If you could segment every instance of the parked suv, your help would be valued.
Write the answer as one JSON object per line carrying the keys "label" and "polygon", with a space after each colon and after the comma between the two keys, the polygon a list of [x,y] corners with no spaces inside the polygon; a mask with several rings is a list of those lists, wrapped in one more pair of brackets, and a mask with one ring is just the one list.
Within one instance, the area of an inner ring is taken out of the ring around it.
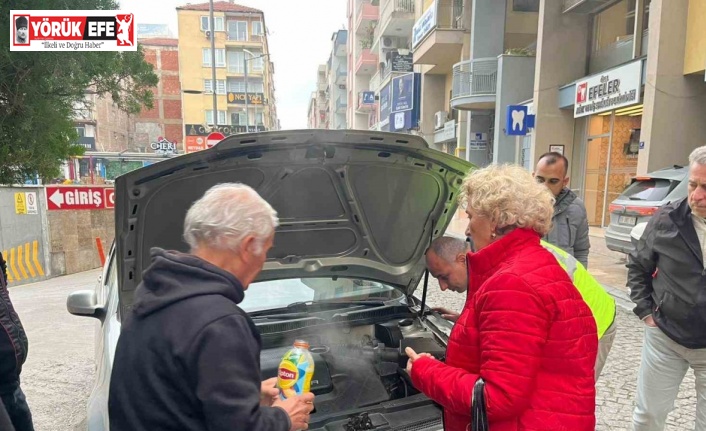
{"label": "parked suv", "polygon": [[655,171],[644,176],[635,177],[630,185],[609,205],[610,217],[610,223],[605,232],[606,245],[610,250],[628,253],[633,250],[630,233],[637,224],[648,222],[651,216],[663,205],[687,197],[688,168],[675,165],[675,166]]}

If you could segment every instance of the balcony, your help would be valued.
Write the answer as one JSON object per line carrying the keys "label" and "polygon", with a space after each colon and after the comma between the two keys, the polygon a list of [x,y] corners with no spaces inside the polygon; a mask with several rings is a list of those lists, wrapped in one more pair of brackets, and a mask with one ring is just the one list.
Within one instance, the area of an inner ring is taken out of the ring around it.
{"label": "balcony", "polygon": [[498,61],[497,57],[491,57],[465,61],[458,63],[453,66],[453,74],[451,104],[452,108],[461,110],[482,109],[494,109],[495,105],[496,97],[498,66]]}
{"label": "balcony", "polygon": [[325,92],[327,89],[327,83],[323,81],[319,81],[317,84],[317,90],[320,92]]}
{"label": "balcony", "polygon": [[378,61],[378,56],[372,53],[370,49],[361,49],[356,59],[356,63],[355,72],[356,75],[373,75],[377,67]]}
{"label": "balcony", "polygon": [[225,42],[226,46],[236,46],[243,45],[248,46],[261,45],[264,43],[265,37],[264,35],[259,35],[247,34],[243,32],[238,32],[233,31],[225,33]]}
{"label": "balcony", "polygon": [[339,114],[346,114],[347,104],[345,97],[346,96],[339,96],[336,101],[335,112]]}
{"label": "balcony", "polygon": [[375,28],[375,39],[378,40],[384,36],[390,36],[405,37],[411,33],[415,18],[415,13],[414,0],[381,0],[379,25]]}
{"label": "balcony", "polygon": [[345,85],[346,83],[347,73],[346,66],[341,63],[338,67],[336,71],[335,82],[338,85]]}
{"label": "balcony", "polygon": [[463,46],[465,25],[463,21],[464,15],[463,0],[436,0],[415,24],[413,30],[412,42],[414,63],[434,66],[428,73],[448,73],[452,69],[454,60],[460,57]]}
{"label": "balcony", "polygon": [[339,30],[336,34],[334,41],[334,48],[335,56],[341,57],[345,57],[346,53],[347,43],[347,30]]}
{"label": "balcony", "polygon": [[363,0],[360,5],[360,9],[356,19],[355,30],[356,34],[360,35],[364,35],[366,31],[370,26],[374,26],[374,23],[378,21],[379,17],[380,10],[378,5],[373,5],[371,0]]}

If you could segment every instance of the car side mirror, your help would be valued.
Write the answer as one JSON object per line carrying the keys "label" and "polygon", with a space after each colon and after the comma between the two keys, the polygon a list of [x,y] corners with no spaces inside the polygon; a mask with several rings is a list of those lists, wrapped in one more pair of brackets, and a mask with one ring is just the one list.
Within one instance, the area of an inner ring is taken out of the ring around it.
{"label": "car side mirror", "polygon": [[67,299],[67,309],[72,315],[81,316],[93,317],[101,319],[105,316],[105,308],[97,304],[97,300],[95,292],[91,290],[82,290],[70,294]]}

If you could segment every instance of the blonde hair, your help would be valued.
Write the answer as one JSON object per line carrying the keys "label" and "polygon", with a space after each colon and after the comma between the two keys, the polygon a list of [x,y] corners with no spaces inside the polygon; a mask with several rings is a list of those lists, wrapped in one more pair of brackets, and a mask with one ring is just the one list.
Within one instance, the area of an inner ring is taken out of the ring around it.
{"label": "blonde hair", "polygon": [[515,227],[532,229],[541,235],[548,233],[551,228],[553,213],[554,198],[551,193],[544,185],[538,184],[531,174],[523,168],[517,165],[503,164],[505,165],[491,165],[485,168],[472,171],[464,179],[459,200],[462,205],[470,207],[474,212],[495,222],[499,229],[507,227]]}

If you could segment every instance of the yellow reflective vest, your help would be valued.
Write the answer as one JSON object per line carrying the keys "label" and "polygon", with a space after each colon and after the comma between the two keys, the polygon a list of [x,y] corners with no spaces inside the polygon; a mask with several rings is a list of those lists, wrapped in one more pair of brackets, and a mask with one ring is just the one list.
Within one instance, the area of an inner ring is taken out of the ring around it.
{"label": "yellow reflective vest", "polygon": [[615,301],[606,291],[602,286],[586,269],[583,265],[567,252],[555,246],[544,241],[540,241],[542,246],[554,255],[558,262],[567,273],[583,298],[591,310],[596,321],[598,332],[598,338],[600,339],[613,322],[615,317],[616,307]]}

